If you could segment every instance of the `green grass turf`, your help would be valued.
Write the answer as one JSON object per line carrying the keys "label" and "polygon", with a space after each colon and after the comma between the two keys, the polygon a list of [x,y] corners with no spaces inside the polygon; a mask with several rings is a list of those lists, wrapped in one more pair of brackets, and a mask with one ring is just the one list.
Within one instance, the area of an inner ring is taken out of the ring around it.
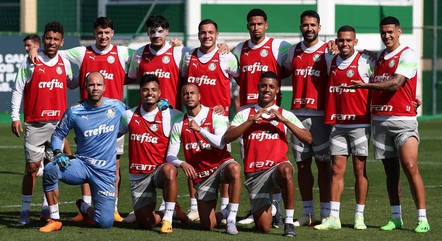
{"label": "green grass turf", "polygon": [[[174,224],[174,234],[164,235],[159,234],[159,227],[149,230],[141,230],[134,224],[116,224],[110,229],[100,229],[87,227],[82,224],[73,223],[68,220],[77,214],[75,200],[81,197],[80,187],[60,184],[60,211],[64,226],[62,231],[46,234],[38,233],[40,205],[42,197],[42,179],[38,177],[34,193],[33,204],[31,208],[32,216],[31,224],[26,226],[19,225],[17,222],[21,206],[21,185],[24,166],[23,138],[17,138],[11,133],[9,124],[0,124],[0,240],[155,240],[288,240],[281,236],[283,229],[274,229],[268,234],[261,234],[256,232],[253,225],[238,226],[240,233],[234,237],[225,234],[223,227],[211,231],[201,231],[197,223],[186,227],[181,225],[178,220]],[[351,162],[348,163],[345,179],[345,189],[342,197],[341,210],[341,220],[344,227],[339,231],[317,231],[307,227],[296,228],[296,240],[442,240],[442,177],[441,173],[442,169],[442,120],[433,120],[419,122],[421,141],[419,156],[419,167],[426,186],[427,208],[427,214],[432,230],[426,234],[417,234],[413,232],[416,222],[417,213],[413,203],[405,176],[401,176],[403,188],[402,205],[404,225],[404,229],[390,232],[379,231],[379,227],[387,222],[390,216],[390,211],[385,184],[385,177],[382,165],[379,161],[375,161],[371,153],[367,164],[367,170],[369,181],[369,190],[367,203],[365,211],[365,219],[369,230],[361,231],[352,230],[355,204],[354,191],[353,187],[354,183]],[[128,158],[126,153],[121,160],[122,181],[119,200],[119,212],[125,217],[131,210],[131,201],[128,177]],[[179,177],[179,194],[178,201],[185,210],[189,205],[189,199],[184,174],[180,170]],[[247,192],[243,187],[238,216],[244,216],[249,207]],[[295,218],[302,213],[302,204],[298,189],[296,189]],[[315,182],[315,212],[319,216],[318,188]],[[233,156],[236,160],[240,160],[237,144],[233,144]],[[73,144],[72,136],[68,136]],[[292,153],[287,156],[292,159]],[[316,174],[316,168],[312,168]]]}

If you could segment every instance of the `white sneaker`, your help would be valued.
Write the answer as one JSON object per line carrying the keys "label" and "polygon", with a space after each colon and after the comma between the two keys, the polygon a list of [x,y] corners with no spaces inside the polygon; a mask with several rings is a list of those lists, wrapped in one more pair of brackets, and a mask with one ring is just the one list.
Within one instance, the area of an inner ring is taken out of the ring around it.
{"label": "white sneaker", "polygon": [[312,226],[314,223],[314,216],[313,216],[310,214],[304,214],[298,218],[294,223],[295,228],[296,227],[305,226]]}
{"label": "white sneaker", "polygon": [[132,223],[136,222],[136,216],[134,212],[135,211],[133,211],[129,213],[128,216],[123,219],[123,222],[128,223]]}
{"label": "white sneaker", "polygon": [[186,213],[187,217],[191,220],[190,221],[194,222],[198,222],[200,220],[198,211],[196,210],[189,210],[187,214]]}
{"label": "white sneaker", "polygon": [[41,164],[37,173],[36,176],[38,176],[38,177],[43,175],[44,168],[44,164],[42,160],[41,163]]}
{"label": "white sneaker", "polygon": [[243,219],[239,221],[238,220],[238,224],[244,225],[253,223],[254,222],[253,215],[251,212],[252,211],[249,211],[244,219]]}

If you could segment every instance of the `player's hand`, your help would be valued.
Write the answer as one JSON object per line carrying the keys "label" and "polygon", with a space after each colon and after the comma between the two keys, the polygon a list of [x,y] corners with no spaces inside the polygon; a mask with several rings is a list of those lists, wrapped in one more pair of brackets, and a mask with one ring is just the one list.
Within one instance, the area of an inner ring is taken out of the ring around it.
{"label": "player's hand", "polygon": [[64,154],[64,153],[57,149],[58,150],[54,150],[54,159],[53,161],[57,163],[59,166],[61,170],[63,170],[67,169],[70,165],[70,158]]}
{"label": "player's hand", "polygon": [[187,178],[194,179],[197,177],[195,170],[191,165],[186,162],[182,162],[180,166],[181,166],[181,167],[185,173],[187,177]]}
{"label": "player's hand", "polygon": [[193,130],[197,132],[200,132],[201,128],[197,123],[195,120],[191,120],[190,122],[189,120],[189,127],[192,131]]}
{"label": "player's hand", "polygon": [[261,121],[263,119],[262,115],[265,114],[269,114],[269,112],[265,109],[264,108],[259,110],[258,110],[255,115],[254,115],[249,119],[252,121],[256,123],[259,121]]}
{"label": "player's hand", "polygon": [[217,46],[219,48],[218,52],[222,55],[230,53],[230,49],[228,47],[225,43],[218,43]]}
{"label": "player's hand", "polygon": [[32,64],[36,64],[38,56],[38,48],[36,47],[32,48],[29,51],[28,56],[29,60]]}
{"label": "player's hand", "polygon": [[345,85],[340,86],[340,88],[349,89],[355,89],[364,88],[365,84],[363,81],[357,80],[351,80],[352,85],[344,86]]}
{"label": "player's hand", "polygon": [[368,56],[370,61],[372,61],[372,62],[376,61],[377,54],[378,53],[374,51],[370,51],[366,49],[364,49],[364,50],[360,52],[360,53]]}
{"label": "player's hand", "polygon": [[339,54],[340,51],[339,50],[335,41],[331,40],[327,43],[327,48],[329,53],[333,55],[335,55]]}
{"label": "player's hand", "polygon": [[167,109],[168,108],[173,108],[169,103],[167,99],[159,99],[157,102],[157,106],[160,111],[163,111]]}
{"label": "player's hand", "polygon": [[417,109],[418,108],[422,105],[422,101],[420,99],[416,98],[415,101],[412,101],[412,105]]}
{"label": "player's hand", "polygon": [[182,41],[176,38],[174,39],[170,39],[169,41],[172,46],[172,47],[183,46],[183,45]]}
{"label": "player's hand", "polygon": [[13,121],[11,125],[11,131],[18,137],[20,137],[22,132],[23,132],[23,130],[22,125],[20,120],[15,120],[17,121]]}
{"label": "player's hand", "polygon": [[225,113],[224,107],[221,105],[217,105],[212,108],[215,113],[220,115],[224,115]]}
{"label": "player's hand", "polygon": [[272,109],[268,112],[274,117],[274,119],[284,123],[285,122],[288,120],[278,111],[274,109]]}

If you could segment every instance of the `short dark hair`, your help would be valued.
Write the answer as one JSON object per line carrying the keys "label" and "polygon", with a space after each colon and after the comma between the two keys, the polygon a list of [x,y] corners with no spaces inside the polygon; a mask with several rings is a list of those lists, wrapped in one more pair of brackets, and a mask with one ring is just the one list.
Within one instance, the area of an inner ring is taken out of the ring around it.
{"label": "short dark hair", "polygon": [[303,18],[307,16],[308,17],[312,17],[317,19],[318,25],[320,22],[320,17],[318,13],[316,11],[312,10],[307,10],[303,12],[300,17],[300,21],[301,25],[302,23]]}
{"label": "short dark hair", "polygon": [[247,22],[249,22],[252,17],[257,16],[262,16],[267,23],[267,16],[265,12],[261,9],[256,8],[251,10],[250,10],[247,15]]}
{"label": "short dark hair", "polygon": [[165,29],[169,29],[169,23],[167,19],[164,16],[160,15],[153,15],[148,18],[146,22],[146,28],[152,28],[161,27]]}
{"label": "short dark hair", "polygon": [[160,83],[159,80],[157,76],[153,74],[144,74],[140,82],[140,89],[146,84],[150,82],[156,82],[160,87]]}
{"label": "short dark hair", "polygon": [[27,35],[23,40],[23,42],[28,41],[26,40],[30,40],[35,43],[39,45],[40,45],[41,41],[41,38],[36,34],[29,34],[31,35]]}
{"label": "short dark hair", "polygon": [[216,31],[218,31],[218,28],[216,22],[211,19],[205,19],[201,21],[198,26],[198,30],[200,30],[201,26],[204,25],[209,24],[213,24],[215,27]]}
{"label": "short dark hair", "polygon": [[261,83],[262,79],[267,78],[277,79],[276,80],[279,84],[279,79],[276,73],[275,73],[271,71],[268,71],[263,73],[260,75],[260,79],[259,80]]}
{"label": "short dark hair", "polygon": [[383,18],[380,23],[380,26],[384,25],[388,25],[393,24],[398,27],[400,27],[400,23],[398,19],[392,16],[388,16],[384,18]]}
{"label": "short dark hair", "polygon": [[47,32],[52,31],[56,33],[60,33],[62,36],[63,38],[64,34],[64,29],[62,24],[58,22],[51,22],[45,25],[44,35],[42,36],[45,36]]}
{"label": "short dark hair", "polygon": [[343,25],[345,26],[342,26],[339,28],[337,33],[344,32],[352,32],[356,33],[354,28],[352,26],[348,25]]}
{"label": "short dark hair", "polygon": [[94,29],[96,29],[98,27],[104,28],[102,29],[109,28],[114,29],[113,25],[113,21],[110,18],[106,17],[99,17],[95,19],[94,24]]}

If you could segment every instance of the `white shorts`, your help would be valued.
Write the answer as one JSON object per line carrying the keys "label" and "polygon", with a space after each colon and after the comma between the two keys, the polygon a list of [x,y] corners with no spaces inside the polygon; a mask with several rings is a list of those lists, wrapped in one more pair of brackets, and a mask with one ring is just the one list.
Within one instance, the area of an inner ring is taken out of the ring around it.
{"label": "white shorts", "polygon": [[339,127],[333,126],[331,131],[330,138],[330,147],[331,155],[335,156],[338,155],[349,156],[347,155],[364,156],[368,156],[368,150],[370,134],[370,127],[351,128]]}
{"label": "white shorts", "polygon": [[51,161],[53,157],[51,142],[51,138],[58,122],[54,121],[52,122],[33,122],[25,123],[24,142],[25,158],[28,163],[41,161],[43,157]]}

